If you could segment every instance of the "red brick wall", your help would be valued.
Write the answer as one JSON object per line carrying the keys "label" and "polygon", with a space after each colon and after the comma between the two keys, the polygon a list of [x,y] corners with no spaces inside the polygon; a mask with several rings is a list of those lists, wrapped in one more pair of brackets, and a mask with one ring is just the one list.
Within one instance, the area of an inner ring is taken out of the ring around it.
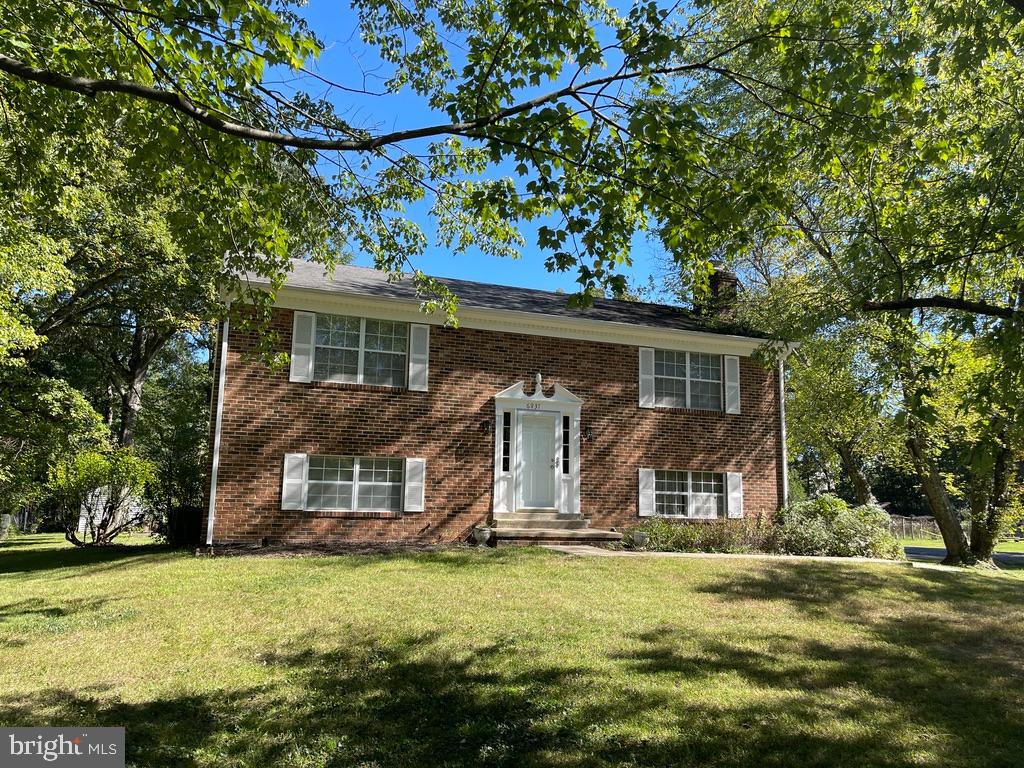
{"label": "red brick wall", "polygon": [[[494,438],[480,424],[494,418],[493,394],[522,379],[531,383],[535,372],[542,372],[547,392],[556,381],[584,400],[580,426],[593,428],[594,440],[581,442],[581,508],[595,528],[620,527],[637,521],[638,467],[742,472],[746,516],[769,516],[781,502],[781,457],[777,374],[741,357],[741,415],[674,409],[639,409],[637,347],[475,330],[431,327],[428,393],[324,382],[290,383],[287,370],[274,374],[263,364],[242,357],[255,346],[253,335],[230,329],[214,537],[216,543],[274,540],[301,541],[418,539],[428,541],[460,539],[489,515],[492,507]],[[388,519],[280,510],[282,463],[285,452],[388,457],[424,457],[427,461],[425,511]],[[273,322],[287,351],[291,335],[292,311],[276,310]]]}

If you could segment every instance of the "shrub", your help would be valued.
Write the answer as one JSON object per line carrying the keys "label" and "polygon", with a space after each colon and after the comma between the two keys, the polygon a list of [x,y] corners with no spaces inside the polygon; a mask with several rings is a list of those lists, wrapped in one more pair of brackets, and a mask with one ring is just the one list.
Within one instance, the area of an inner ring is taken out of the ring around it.
{"label": "shrub", "polygon": [[[753,520],[727,520],[721,519],[701,521],[672,521],[661,518],[654,518],[628,530],[624,540],[627,547],[652,551],[698,552],[715,553],[739,553],[771,550],[773,536],[769,526],[764,526]],[[638,547],[633,544],[633,532],[645,533],[650,538],[645,545]]]}
{"label": "shrub", "polygon": [[[656,517],[626,531],[625,547],[650,551],[726,553],[758,552],[803,555],[854,556],[900,559],[903,555],[899,542],[890,532],[888,515],[876,505],[852,507],[836,496],[824,495],[814,499],[797,502],[780,511],[771,525],[754,520],[675,521]],[[633,543],[633,532],[645,533],[649,538],[645,544],[638,546]]]}
{"label": "shrub", "polygon": [[890,531],[888,515],[879,506],[867,505],[852,507],[834,495],[826,494],[813,499],[797,502],[780,511],[776,518],[777,547],[781,552],[800,555],[855,556],[895,559],[902,557],[902,548]]}
{"label": "shrub", "polygon": [[[67,539],[79,547],[87,543],[100,546],[107,545],[120,533],[143,522],[145,511],[139,504],[145,485],[154,479],[154,471],[152,463],[138,457],[129,448],[110,451],[83,451],[70,460],[64,461],[55,466],[48,486]],[[86,540],[79,539],[77,532],[79,517],[84,511],[86,521]]]}

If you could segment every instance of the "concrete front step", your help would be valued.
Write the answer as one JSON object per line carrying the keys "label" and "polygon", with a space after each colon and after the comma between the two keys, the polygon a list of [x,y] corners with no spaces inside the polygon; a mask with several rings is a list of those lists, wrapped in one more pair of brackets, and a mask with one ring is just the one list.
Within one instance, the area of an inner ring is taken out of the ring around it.
{"label": "concrete front step", "polygon": [[622,534],[615,531],[592,529],[520,528],[494,528],[494,535],[496,546],[504,546],[516,544],[559,543],[591,543],[608,542],[621,540]]}
{"label": "concrete front step", "polygon": [[547,510],[529,509],[519,509],[514,512],[498,513],[494,515],[495,520],[504,519],[524,518],[550,520],[582,519],[580,514],[560,512],[554,509]]}
{"label": "concrete front step", "polygon": [[513,528],[548,529],[570,530],[575,529],[586,529],[589,525],[589,520],[576,516],[568,516],[560,518],[540,518],[530,515],[495,515],[493,525],[495,529]]}

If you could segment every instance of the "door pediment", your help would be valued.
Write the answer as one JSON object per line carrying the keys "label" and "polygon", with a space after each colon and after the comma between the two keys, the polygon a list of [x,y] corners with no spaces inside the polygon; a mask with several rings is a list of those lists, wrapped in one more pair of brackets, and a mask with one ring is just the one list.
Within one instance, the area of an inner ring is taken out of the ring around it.
{"label": "door pediment", "polygon": [[551,395],[545,395],[542,386],[535,387],[534,392],[528,396],[525,392],[525,381],[519,381],[494,395],[494,400],[511,400],[515,401],[544,402],[553,405],[574,406],[578,407],[583,404],[583,400],[561,385],[555,382]]}

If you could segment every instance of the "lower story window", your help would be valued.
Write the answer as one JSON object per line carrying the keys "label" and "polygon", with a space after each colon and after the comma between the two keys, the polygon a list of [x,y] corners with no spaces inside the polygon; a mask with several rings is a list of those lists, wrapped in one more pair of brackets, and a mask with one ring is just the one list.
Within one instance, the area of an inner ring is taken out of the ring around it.
{"label": "lower story window", "polygon": [[309,456],[306,508],[311,510],[354,511],[401,511],[404,460],[360,457]]}
{"label": "lower story window", "polygon": [[724,475],[720,473],[666,470],[655,470],[655,513],[659,516],[697,518],[725,517],[725,486]]}

